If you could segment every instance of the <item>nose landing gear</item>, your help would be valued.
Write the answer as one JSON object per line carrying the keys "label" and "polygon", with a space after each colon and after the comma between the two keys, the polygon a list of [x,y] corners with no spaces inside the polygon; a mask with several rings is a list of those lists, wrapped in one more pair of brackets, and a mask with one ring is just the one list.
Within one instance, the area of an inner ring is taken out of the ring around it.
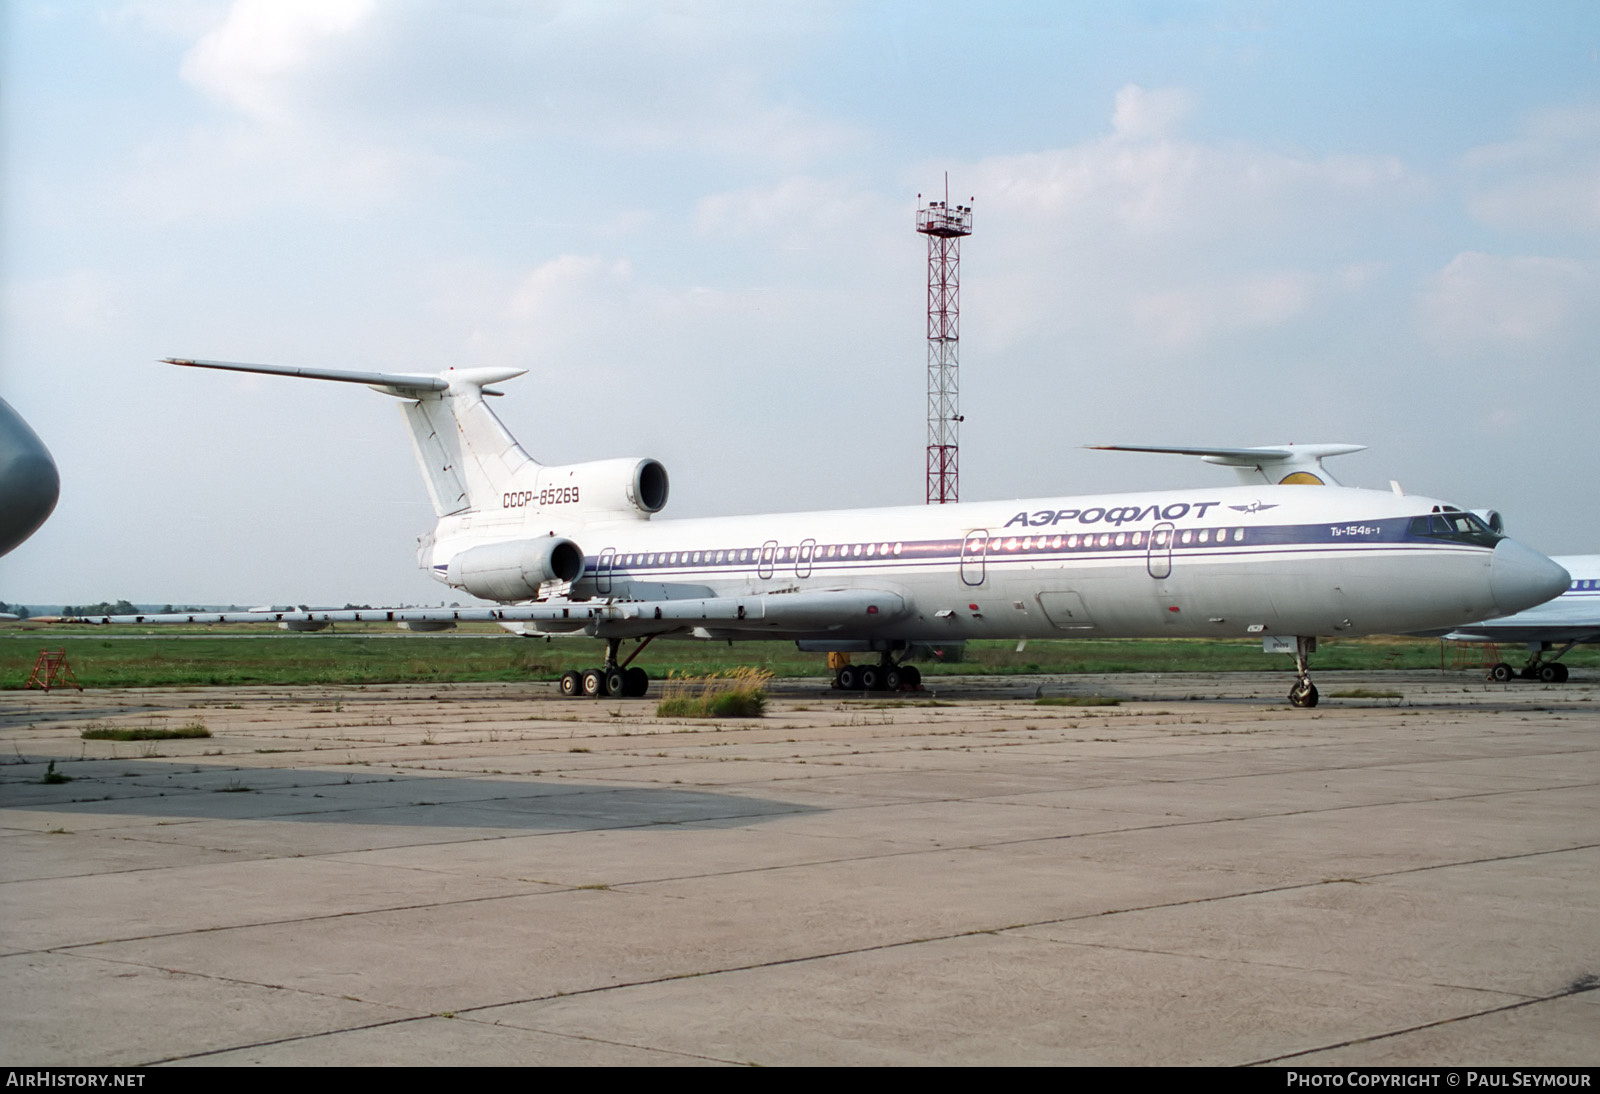
{"label": "nose landing gear", "polygon": [[1309,654],[1315,651],[1316,643],[1315,637],[1297,637],[1295,654],[1297,679],[1289,694],[1290,705],[1301,708],[1311,708],[1317,706],[1319,699],[1319,692],[1309,676]]}

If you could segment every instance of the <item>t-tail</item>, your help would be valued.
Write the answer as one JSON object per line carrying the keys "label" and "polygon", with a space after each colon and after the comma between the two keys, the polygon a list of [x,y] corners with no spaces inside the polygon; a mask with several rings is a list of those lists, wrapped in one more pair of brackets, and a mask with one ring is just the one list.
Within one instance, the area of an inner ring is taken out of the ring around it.
{"label": "t-tail", "polygon": [[526,370],[503,368],[448,369],[438,374],[393,374],[170,358],[168,364],[363,384],[400,400],[418,463],[438,520],[432,534],[422,537],[418,564],[436,578],[482,598],[505,601],[535,597],[545,585],[569,582],[581,574],[584,554],[572,539],[591,524],[647,519],[665,506],[670,485],[665,468],[653,458],[621,458],[566,465],[543,465],[530,457],[486,403],[485,397],[502,394],[488,386],[524,375]]}

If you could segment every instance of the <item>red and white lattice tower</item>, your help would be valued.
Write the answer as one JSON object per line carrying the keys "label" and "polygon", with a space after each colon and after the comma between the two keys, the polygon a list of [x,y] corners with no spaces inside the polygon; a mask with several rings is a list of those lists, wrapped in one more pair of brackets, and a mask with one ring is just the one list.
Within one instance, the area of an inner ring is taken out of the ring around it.
{"label": "red and white lattice tower", "polygon": [[917,231],[928,239],[926,503],[952,503],[959,500],[959,393],[958,372],[960,239],[972,233],[972,206],[949,206],[946,182],[946,200],[922,205],[918,194]]}

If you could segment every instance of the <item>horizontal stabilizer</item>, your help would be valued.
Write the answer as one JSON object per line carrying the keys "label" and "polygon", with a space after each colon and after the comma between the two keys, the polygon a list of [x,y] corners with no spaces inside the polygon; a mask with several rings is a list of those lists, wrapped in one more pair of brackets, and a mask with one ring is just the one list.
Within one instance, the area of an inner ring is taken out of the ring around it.
{"label": "horizontal stabilizer", "polygon": [[442,392],[449,388],[449,381],[437,375],[396,374],[305,368],[203,360],[168,358],[165,363],[183,366],[356,383],[419,392]]}
{"label": "horizontal stabilizer", "polygon": [[1341,485],[1323,466],[1322,461],[1326,457],[1363,451],[1367,446],[1347,444],[1282,445],[1239,448],[1177,446],[1092,445],[1087,447],[1099,450],[1121,451],[1200,456],[1205,462],[1233,468],[1241,481],[1247,485],[1269,484]]}
{"label": "horizontal stabilizer", "polygon": [[437,374],[395,374],[178,358],[166,358],[166,363],[190,367],[361,384],[401,400],[414,450],[436,514],[442,516],[473,508],[495,508],[523,480],[533,480],[540,466],[528,456],[484,402],[483,396],[501,394],[485,386],[526,374],[526,368],[448,368]]}

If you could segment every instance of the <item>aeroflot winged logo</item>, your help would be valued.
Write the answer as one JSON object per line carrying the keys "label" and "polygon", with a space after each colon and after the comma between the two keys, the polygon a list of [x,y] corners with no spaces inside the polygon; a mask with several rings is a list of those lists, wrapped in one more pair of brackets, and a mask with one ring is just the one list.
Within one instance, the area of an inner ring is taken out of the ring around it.
{"label": "aeroflot winged logo", "polygon": [[1268,504],[1264,504],[1259,501],[1255,501],[1247,505],[1233,505],[1228,507],[1239,512],[1252,513],[1256,513],[1277,507],[1277,503]]}
{"label": "aeroflot winged logo", "polygon": [[1079,524],[1109,523],[1115,525],[1146,520],[1176,520],[1191,515],[1203,519],[1208,509],[1220,503],[1213,501],[1197,503],[1180,502],[1162,506],[1153,504],[1142,509],[1138,506],[1093,507],[1082,509],[1045,510],[1019,513],[1005,523],[1004,528],[1015,525],[1032,526],[1045,526],[1076,520]]}

